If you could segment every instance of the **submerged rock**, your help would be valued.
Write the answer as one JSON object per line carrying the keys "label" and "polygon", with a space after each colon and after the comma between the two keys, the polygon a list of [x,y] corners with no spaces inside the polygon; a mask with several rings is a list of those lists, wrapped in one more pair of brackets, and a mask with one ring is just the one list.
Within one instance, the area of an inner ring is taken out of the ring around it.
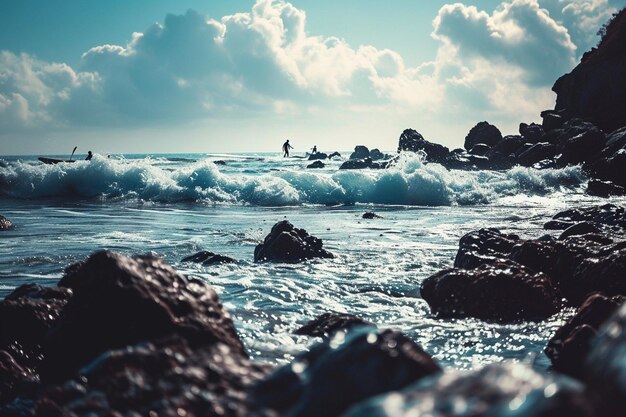
{"label": "submerged rock", "polygon": [[511,322],[519,320],[542,320],[551,316],[561,309],[560,296],[552,285],[548,276],[542,273],[537,273],[524,266],[509,260],[497,260],[488,264],[484,264],[473,270],[468,270],[455,268],[441,271],[423,281],[421,288],[422,298],[427,302],[434,313],[444,317],[470,317],[501,322]]}
{"label": "submerged rock", "polygon": [[307,168],[311,169],[324,168],[325,166],[326,165],[322,162],[318,160],[308,165],[307,164]]}
{"label": "submerged rock", "polygon": [[328,313],[324,313],[313,320],[312,320],[294,331],[295,334],[300,335],[305,335],[317,337],[327,337],[339,330],[349,330],[354,327],[359,326],[374,326],[374,325],[358,317],[348,314]]}
{"label": "submerged rock", "polygon": [[490,146],[496,145],[502,138],[502,134],[496,126],[492,125],[485,121],[479,123],[472,128],[465,139],[464,148],[469,151],[477,144],[481,143]]}
{"label": "submerged rock", "polygon": [[14,228],[14,226],[12,222],[5,217],[1,215],[0,216],[0,231],[3,230],[9,230]]}
{"label": "submerged rock", "polygon": [[212,252],[208,251],[200,251],[200,252],[182,259],[181,262],[186,262],[201,263],[204,265],[210,265],[222,263],[236,263],[236,260],[227,256],[216,254]]}
{"label": "submerged rock", "polygon": [[341,417],[468,417],[488,416],[509,417],[549,417],[556,416],[593,417],[593,407],[582,385],[566,377],[554,375],[543,375],[524,363],[490,364],[477,371],[451,371],[421,381],[399,392],[395,392],[375,398],[354,407]]}
{"label": "submerged rock", "polygon": [[596,335],[599,329],[618,309],[626,300],[625,296],[618,296],[608,297],[602,294],[593,294],[580,307],[575,316],[571,317],[555,334],[549,341],[545,350],[546,355],[551,359],[554,369],[580,379],[584,378],[584,362],[591,348],[591,342]]}
{"label": "submerged rock", "polygon": [[367,212],[362,215],[363,220],[364,219],[383,219],[383,217],[376,214],[377,213],[371,212]]}
{"label": "submerged rock", "polygon": [[322,240],[314,236],[309,235],[304,229],[295,228],[289,221],[285,220],[275,224],[262,243],[256,246],[254,254],[254,262],[263,261],[294,262],[314,258],[333,258],[334,255],[322,248],[323,244]]}
{"label": "submerged rock", "polygon": [[79,369],[104,352],[141,342],[172,336],[184,337],[191,345],[210,345],[223,342],[234,353],[245,356],[243,345],[236,332],[230,317],[223,309],[214,290],[202,281],[187,279],[160,259],[149,255],[129,257],[106,251],[93,253],[85,262],[70,266],[58,286],[72,289],[74,294],[46,338],[44,346],[44,355],[39,374],[48,382],[59,382],[71,376]]}
{"label": "submerged rock", "polygon": [[346,335],[340,332],[329,340],[312,348],[309,352],[299,356],[290,364],[281,368],[257,385],[253,392],[253,398],[258,407],[276,411],[279,415],[290,415],[304,417],[331,417],[338,416],[351,406],[371,397],[387,392],[400,389],[424,377],[439,373],[441,370],[431,357],[412,341],[400,333],[389,330],[379,331],[363,328],[354,330]]}

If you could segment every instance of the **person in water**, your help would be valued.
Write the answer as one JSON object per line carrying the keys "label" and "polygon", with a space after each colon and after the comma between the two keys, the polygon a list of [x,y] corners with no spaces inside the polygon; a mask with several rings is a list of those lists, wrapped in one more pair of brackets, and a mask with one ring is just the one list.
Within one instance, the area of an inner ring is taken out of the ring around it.
{"label": "person in water", "polygon": [[86,156],[85,160],[89,161],[91,160],[93,156],[92,151],[88,151],[87,158]]}
{"label": "person in water", "polygon": [[315,144],[312,149],[312,154],[317,154],[318,150],[317,152],[317,147]]}
{"label": "person in water", "polygon": [[289,149],[293,149],[294,148],[290,145],[289,140],[286,140],[282,147],[284,153],[283,157],[289,157]]}

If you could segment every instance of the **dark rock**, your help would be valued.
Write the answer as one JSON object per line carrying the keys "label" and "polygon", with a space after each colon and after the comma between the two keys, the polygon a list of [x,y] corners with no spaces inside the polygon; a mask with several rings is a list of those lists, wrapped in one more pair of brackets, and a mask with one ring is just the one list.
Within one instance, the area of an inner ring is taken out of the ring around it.
{"label": "dark rock", "polygon": [[446,417],[469,417],[487,416],[510,417],[552,417],[556,416],[589,417],[594,416],[592,402],[587,398],[584,387],[580,384],[564,376],[541,374],[528,365],[520,363],[505,363],[488,365],[476,371],[453,371],[423,380],[399,392],[395,392],[365,402],[350,409],[343,417],[423,417],[427,416]]}
{"label": "dark rock", "polygon": [[540,142],[542,138],[545,133],[544,128],[540,125],[533,123],[529,125],[525,123],[521,123],[519,127],[519,133],[523,138],[525,142],[531,143],[535,144]]}
{"label": "dark rock", "polygon": [[373,212],[367,212],[362,215],[363,220],[364,219],[382,219],[383,217],[378,215]]}
{"label": "dark rock", "polygon": [[615,184],[609,181],[591,180],[588,183],[586,192],[590,195],[601,197],[620,196],[626,195],[626,188]]}
{"label": "dark rock", "polygon": [[325,313],[294,331],[295,334],[300,335],[305,335],[317,337],[327,337],[339,330],[349,330],[357,326],[376,326],[358,317],[349,314]]}
{"label": "dark rock", "polygon": [[[23,395],[35,390],[38,386],[39,382],[39,378],[34,370],[22,366],[7,352],[0,349],[0,405],[8,402],[12,399],[19,395]],[[2,410],[0,406],[0,415]]]}
{"label": "dark rock", "polygon": [[581,379],[584,374],[583,364],[591,348],[591,342],[599,329],[619,308],[626,301],[626,297],[620,296],[607,297],[601,294],[594,294],[587,298],[579,308],[575,316],[571,317],[555,334],[548,343],[545,352],[550,359],[555,370]]}
{"label": "dark rock", "polygon": [[212,162],[216,165],[226,165],[226,162],[222,160],[217,160]]}
{"label": "dark rock", "polygon": [[323,243],[321,239],[310,235],[303,229],[295,228],[289,221],[285,220],[275,224],[262,243],[256,246],[254,254],[254,261],[268,261],[291,262],[314,258],[333,258],[334,255],[322,248]]}
{"label": "dark rock", "polygon": [[595,224],[591,222],[586,221],[584,222],[577,223],[569,227],[559,236],[559,240],[563,240],[571,236],[582,235],[590,233],[600,233],[601,231]]}
{"label": "dark rock", "polygon": [[586,167],[586,171],[592,176],[598,179],[603,180],[610,181],[622,187],[626,187],[626,169],[623,168],[626,166],[626,149],[620,149],[612,156],[605,158],[601,158],[590,165],[591,166]]}
{"label": "dark rock", "polygon": [[307,168],[311,169],[324,168],[325,166],[326,165],[322,162],[318,160],[308,165]]}
{"label": "dark rock", "polygon": [[[250,387],[264,377],[269,371],[268,367],[255,364],[227,345],[220,343],[198,347],[181,338],[173,337],[152,342],[147,342],[104,353],[81,370],[79,376],[61,385],[50,387],[40,393],[32,400],[22,405],[29,413],[20,415],[51,416],[157,416],[261,416],[248,408],[247,393]],[[0,415],[10,415],[8,406],[0,409]]]}
{"label": "dark rock", "polygon": [[328,155],[328,159],[333,159],[331,158],[337,157],[341,158],[341,154],[338,152],[334,152]]}
{"label": "dark rock", "polygon": [[439,163],[443,162],[449,153],[449,149],[442,145],[430,142],[424,139],[422,135],[413,129],[405,129],[401,135],[399,141],[398,152],[404,151],[417,152],[422,152],[426,154],[426,161],[431,162]]}
{"label": "dark rock", "polygon": [[327,159],[328,157],[329,156],[325,153],[321,152],[315,152],[317,153],[310,154],[308,158],[308,160],[314,161]]}
{"label": "dark rock", "polygon": [[558,79],[552,89],[557,95],[555,110],[565,115],[567,119],[578,117],[592,122],[604,131],[611,132],[626,125],[626,79],[623,75],[626,71],[626,51],[623,47],[626,42],[626,14],[623,10],[611,23],[597,49],[586,53],[578,66],[574,70]]}
{"label": "dark rock", "polygon": [[532,165],[533,168],[538,170],[547,169],[553,169],[558,167],[559,166],[557,162],[553,159],[545,159],[533,164]]}
{"label": "dark rock", "polygon": [[160,259],[149,255],[136,256],[132,258],[106,251],[93,253],[85,262],[69,268],[58,286],[72,288],[74,294],[46,338],[43,361],[40,367],[41,378],[51,382],[64,380],[103,352],[142,342],[169,336],[184,337],[191,345],[211,345],[221,342],[228,346],[232,352],[245,356],[243,345],[236,332],[230,317],[223,309],[214,290],[202,281],[187,279]]}
{"label": "dark rock", "polygon": [[543,143],[538,143],[532,146],[520,154],[518,158],[521,164],[525,166],[531,166],[536,163],[546,159],[553,158],[556,152],[556,146],[546,142],[541,142]]}
{"label": "dark rock", "polygon": [[492,160],[498,157],[508,156],[515,153],[521,146],[525,143],[521,136],[508,135],[506,136],[489,150],[489,151],[486,155]]}
{"label": "dark rock", "polygon": [[542,320],[558,312],[561,306],[559,295],[552,285],[548,276],[542,273],[536,273],[528,268],[510,260],[498,260],[471,270],[459,269],[455,268],[442,271],[424,280],[421,287],[422,298],[428,303],[434,313],[444,317],[471,317],[502,322],[511,322],[519,320]]}
{"label": "dark rock", "polygon": [[575,224],[574,222],[558,220],[553,220],[546,222],[544,225],[544,229],[551,230],[565,230]]}
{"label": "dark rock", "polygon": [[534,146],[534,144],[528,143],[523,143],[515,152],[515,156],[518,157],[530,149]]}
{"label": "dark rock", "polygon": [[481,143],[491,146],[495,146],[502,139],[502,135],[498,128],[485,121],[479,123],[471,129],[465,139],[464,146],[466,150],[472,149],[476,144]]}
{"label": "dark rock", "polygon": [[515,245],[508,256],[509,259],[527,267],[536,272],[542,272],[551,277],[555,274],[556,268],[557,253],[556,242],[552,239],[538,239],[536,240],[530,240],[521,242]]}
{"label": "dark rock", "polygon": [[489,229],[481,229],[464,235],[460,240],[459,245],[459,249],[455,258],[454,264],[455,268],[470,269],[476,268],[482,264],[489,263],[501,258],[506,258],[513,248],[519,241],[519,236],[511,234],[504,234],[496,229],[491,228]]}
{"label": "dark rock", "polygon": [[308,352],[296,358],[292,363],[280,369],[255,387],[253,397],[258,406],[275,410],[280,415],[288,415],[304,417],[331,417],[338,416],[351,406],[371,397],[387,392],[400,389],[425,377],[442,371],[433,359],[411,340],[400,333],[388,330],[379,332],[370,328],[354,329],[346,335],[340,332],[325,343],[315,346]]}
{"label": "dark rock", "polygon": [[481,143],[479,143],[475,145],[469,150],[469,153],[473,155],[484,156],[492,149],[489,145]]}
{"label": "dark rock", "polygon": [[361,159],[370,158],[370,153],[369,149],[365,146],[360,145],[356,145],[354,152],[351,155],[349,159],[353,160],[354,159]]}
{"label": "dark rock", "polygon": [[9,230],[14,228],[14,226],[12,222],[10,221],[5,217],[1,215],[0,216],[0,230]]}
{"label": "dark rock", "polygon": [[343,162],[339,169],[343,170],[348,169],[363,169],[370,168],[372,165],[372,159],[370,158],[367,158],[363,159],[351,159],[347,161]]}
{"label": "dark rock", "polygon": [[598,335],[592,342],[592,346],[584,366],[585,370],[585,380],[590,388],[601,397],[600,403],[607,407],[600,415],[611,416],[626,415],[626,404],[624,400],[626,396],[626,385],[623,380],[626,375],[626,304],[622,304],[618,310],[601,328]]}
{"label": "dark rock", "polygon": [[626,296],[626,246],[603,256],[591,257],[585,258],[577,265],[569,282],[567,283],[568,291],[563,290],[568,299],[576,304],[581,302],[590,294],[594,292],[601,292],[609,296],[618,295],[622,295]]}
{"label": "dark rock", "polygon": [[603,132],[594,127],[569,139],[564,143],[562,145],[559,150],[561,154],[557,160],[560,166],[564,166],[568,164],[576,164],[584,162],[588,160],[603,148],[606,142],[606,137]]}
{"label": "dark rock", "polygon": [[227,256],[220,255],[209,251],[200,251],[200,252],[182,259],[181,262],[186,262],[201,263],[204,265],[210,265],[222,263],[236,263],[236,260]]}
{"label": "dark rock", "polygon": [[60,316],[64,308],[72,296],[72,291],[66,288],[52,288],[31,284],[26,284],[17,288],[2,301],[0,301],[0,350],[6,350],[20,365],[32,370],[38,366],[42,355],[42,346],[48,333]]}
{"label": "dark rock", "polygon": [[386,157],[379,149],[375,148],[370,151],[370,156],[374,161],[379,160],[387,158]]}
{"label": "dark rock", "polygon": [[543,120],[542,125],[545,132],[548,132],[562,127],[565,121],[562,115],[552,110],[542,111],[541,116]]}
{"label": "dark rock", "polygon": [[626,228],[626,210],[622,207],[612,204],[605,204],[605,205],[582,208],[571,209],[560,212],[553,216],[553,220],[572,223],[587,221],[609,226],[624,228]]}

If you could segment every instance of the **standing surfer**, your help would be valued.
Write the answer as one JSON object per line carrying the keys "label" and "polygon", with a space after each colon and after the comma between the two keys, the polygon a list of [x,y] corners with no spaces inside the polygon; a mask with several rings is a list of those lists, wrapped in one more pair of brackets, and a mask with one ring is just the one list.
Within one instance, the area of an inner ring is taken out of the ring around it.
{"label": "standing surfer", "polygon": [[85,160],[89,161],[91,160],[93,156],[92,151],[88,151],[87,158],[86,156]]}
{"label": "standing surfer", "polygon": [[286,140],[282,147],[284,153],[283,157],[289,157],[289,149],[295,149],[290,145],[289,140]]}

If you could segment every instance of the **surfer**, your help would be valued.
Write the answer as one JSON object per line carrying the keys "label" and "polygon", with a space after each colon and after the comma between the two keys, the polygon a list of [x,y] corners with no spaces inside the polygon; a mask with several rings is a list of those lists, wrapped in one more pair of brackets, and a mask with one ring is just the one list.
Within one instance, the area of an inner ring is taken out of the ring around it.
{"label": "surfer", "polygon": [[93,156],[92,151],[88,151],[87,158],[86,156],[85,160],[89,161],[91,160]]}
{"label": "surfer", "polygon": [[289,149],[293,149],[294,148],[290,145],[289,140],[286,140],[282,147],[284,153],[283,157],[289,157]]}
{"label": "surfer", "polygon": [[312,150],[311,154],[315,154],[319,151],[317,151],[317,147],[315,144],[312,149]]}

